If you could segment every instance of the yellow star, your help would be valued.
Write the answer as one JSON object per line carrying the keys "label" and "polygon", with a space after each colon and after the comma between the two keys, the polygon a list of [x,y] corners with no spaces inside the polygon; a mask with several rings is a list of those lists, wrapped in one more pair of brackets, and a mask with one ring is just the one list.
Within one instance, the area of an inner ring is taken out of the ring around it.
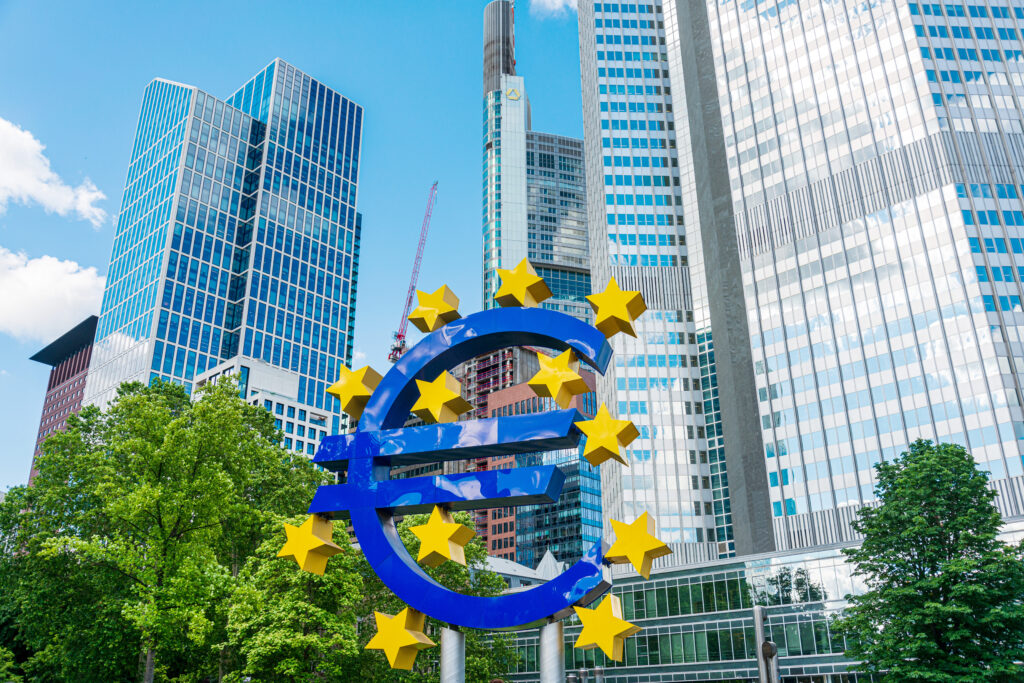
{"label": "yellow star", "polygon": [[551,397],[563,408],[568,408],[573,396],[585,393],[590,390],[586,383],[578,372],[579,368],[579,363],[573,350],[569,349],[555,357],[541,353],[537,353],[540,366],[540,371],[531,378],[528,383],[539,397]]}
{"label": "yellow star", "polygon": [[301,570],[323,576],[328,560],[331,556],[342,552],[342,548],[332,542],[333,523],[328,519],[313,514],[299,527],[285,523],[287,539],[286,543],[276,557],[293,557]]}
{"label": "yellow star", "polygon": [[551,297],[552,293],[542,278],[538,276],[532,265],[524,258],[513,270],[497,269],[498,274],[501,279],[501,285],[494,298],[501,307],[517,306],[532,307],[536,306],[542,301]]}
{"label": "yellow star", "polygon": [[423,632],[425,625],[425,615],[411,608],[407,607],[393,617],[379,612],[374,612],[377,628],[377,632],[364,648],[383,650],[392,669],[412,670],[418,651],[436,646]]}
{"label": "yellow star", "polygon": [[458,311],[459,299],[446,284],[432,293],[427,293],[417,289],[418,305],[409,316],[409,321],[421,331],[427,333],[432,332],[461,317]]}
{"label": "yellow star", "polygon": [[613,418],[603,402],[593,420],[577,422],[574,424],[587,436],[583,456],[594,466],[598,466],[609,459],[613,459],[624,465],[629,466],[620,453],[620,447],[625,447],[639,436],[639,432],[633,423],[628,420],[618,420]]}
{"label": "yellow star", "polygon": [[359,419],[373,391],[382,380],[382,376],[369,366],[354,371],[341,365],[339,380],[327,389],[328,393],[340,399],[342,410],[354,420]]}
{"label": "yellow star", "polygon": [[643,629],[623,619],[620,599],[614,595],[607,595],[596,609],[573,607],[582,622],[583,627],[574,647],[586,650],[599,647],[610,660],[621,661],[623,656],[624,639]]}
{"label": "yellow star", "polygon": [[409,529],[422,541],[417,560],[430,567],[436,567],[449,560],[465,566],[464,546],[476,535],[475,531],[461,524],[454,522],[449,512],[435,505],[427,524],[414,526]]}
{"label": "yellow star", "polygon": [[462,414],[472,409],[472,405],[461,396],[461,384],[447,372],[443,372],[439,377],[432,382],[416,380],[417,386],[420,392],[420,396],[412,407],[412,412],[428,423],[442,423],[453,422]]}
{"label": "yellow star", "polygon": [[645,578],[649,578],[653,560],[672,553],[668,546],[653,535],[655,531],[655,520],[645,512],[630,525],[612,518],[611,522],[616,538],[615,542],[608,550],[605,557],[606,561],[617,564],[631,563],[636,570]]}
{"label": "yellow star", "polygon": [[595,313],[595,326],[608,338],[619,332],[624,332],[629,335],[636,337],[633,323],[647,308],[640,291],[626,291],[621,289],[613,276],[603,292],[586,297]]}

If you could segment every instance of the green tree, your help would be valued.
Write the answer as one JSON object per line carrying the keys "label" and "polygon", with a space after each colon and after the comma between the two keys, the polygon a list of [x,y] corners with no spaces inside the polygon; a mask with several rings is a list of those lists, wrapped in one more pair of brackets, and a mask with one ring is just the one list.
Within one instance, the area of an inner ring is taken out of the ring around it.
{"label": "green tree", "polygon": [[[30,681],[223,681],[404,680],[437,680],[437,649],[423,653],[419,669],[406,676],[390,670],[380,653],[361,650],[374,632],[373,610],[395,613],[403,606],[378,580],[341,525],[336,525],[334,540],[346,550],[332,559],[323,578],[300,571],[292,560],[275,556],[286,540],[282,524],[309,503],[318,485],[333,480],[301,455],[281,449],[271,414],[242,400],[231,383],[207,387],[191,398],[178,386],[158,382],[153,385],[125,384],[106,412],[89,406],[44,444],[34,487],[13,489],[0,505],[0,672]],[[467,669],[471,680],[486,680],[515,668],[511,636],[473,632],[467,634]],[[484,570],[485,548],[477,539],[466,548],[470,569],[451,563],[429,572],[454,590],[492,596],[505,588],[500,578]],[[401,536],[415,555],[419,542],[408,528],[422,517],[401,523]]]}
{"label": "green tree", "polygon": [[223,608],[243,563],[265,541],[266,525],[305,504],[325,477],[302,456],[280,449],[271,415],[239,399],[237,387],[225,382],[202,390],[193,401],[179,386],[157,382],[152,386],[124,384],[106,413],[90,407],[69,421],[69,430],[46,441],[34,487],[16,493],[0,514],[0,536],[5,550],[0,569],[0,635],[13,631],[27,658],[23,667],[30,680],[206,680],[233,654],[226,647],[226,615]]}
{"label": "green tree", "polygon": [[[88,407],[81,416],[69,416],[69,431],[50,437],[38,462],[44,471],[31,489],[23,487],[12,490],[0,507],[0,646],[6,646],[15,653],[29,681],[92,680],[136,680],[140,647],[136,630],[123,617],[120,608],[129,595],[123,578],[115,571],[69,553],[48,553],[47,544],[64,529],[75,529],[84,536],[100,532],[94,513],[95,501],[89,493],[91,473],[86,469],[77,470],[72,463],[76,454],[93,449],[100,411]],[[64,476],[65,487],[54,483]]]}
{"label": "green tree", "polygon": [[854,528],[865,536],[861,546],[844,551],[866,584],[867,592],[849,598],[850,604],[838,626],[847,637],[847,656],[862,661],[859,670],[884,676],[883,681],[939,683],[1018,681],[1024,678],[1024,668],[1013,663],[1024,659],[1024,548],[997,540],[1001,519],[993,503],[996,493],[988,487],[988,475],[980,470],[962,446],[918,440],[895,461],[876,465],[878,506],[860,509]]}
{"label": "green tree", "polygon": [[21,683],[23,679],[20,676],[14,660],[14,656],[12,652],[6,648],[0,647],[0,683]]}
{"label": "green tree", "polygon": [[[359,676],[362,680],[385,681],[412,681],[431,683],[439,680],[439,649],[440,630],[443,624],[432,619],[427,620],[427,635],[439,645],[419,653],[413,672],[403,672],[392,670],[381,652],[362,650],[376,631],[373,611],[395,614],[405,606],[376,576],[365,561],[363,567],[366,599],[361,606],[359,640],[360,651]],[[449,561],[435,568],[423,567],[428,574],[448,589],[464,594],[488,597],[500,594],[507,586],[501,577],[486,570],[487,548],[478,536],[465,545],[466,567]],[[510,634],[466,629],[466,680],[485,683],[515,670],[519,655],[514,646],[515,638]],[[409,529],[427,522],[429,514],[407,516],[398,525],[399,536],[413,558],[418,556],[420,541]],[[452,514],[455,521],[473,528],[473,517],[467,512],[457,512]]]}
{"label": "green tree", "polygon": [[[349,537],[340,524],[335,524],[334,541],[347,550],[331,559],[323,578],[298,570],[293,560],[275,557],[285,539],[279,524],[276,538],[267,542],[247,563],[232,599],[228,625],[231,647],[242,656],[225,680],[293,681],[344,680],[438,682],[439,646],[420,652],[412,672],[393,671],[381,651],[363,649],[376,632],[374,611],[395,614],[406,606],[379,579],[361,553],[351,550]],[[507,586],[499,576],[486,570],[486,546],[476,537],[465,548],[467,567],[451,562],[425,570],[443,585],[460,593],[484,596],[499,595]],[[466,630],[466,672],[468,681],[488,681],[514,670],[518,660],[512,635]],[[414,558],[418,554],[419,541],[409,527],[427,522],[428,515],[415,515],[402,520],[398,526],[400,537]],[[441,624],[428,618],[427,634],[438,642]],[[468,512],[455,513],[454,520],[467,525],[474,523]]]}
{"label": "green tree", "polygon": [[[360,552],[352,547],[350,539],[342,524],[335,524],[333,541],[344,549],[332,558],[323,577],[300,570],[291,558],[276,558],[285,540],[281,524],[276,522],[268,530],[268,539],[246,563],[231,599],[228,614],[228,634],[230,645],[239,655],[237,665],[227,677],[227,681],[238,681],[248,677],[253,680],[298,682],[349,679],[358,655],[356,629],[357,607],[363,600],[362,565],[366,563]],[[288,520],[298,527],[302,518]]]}

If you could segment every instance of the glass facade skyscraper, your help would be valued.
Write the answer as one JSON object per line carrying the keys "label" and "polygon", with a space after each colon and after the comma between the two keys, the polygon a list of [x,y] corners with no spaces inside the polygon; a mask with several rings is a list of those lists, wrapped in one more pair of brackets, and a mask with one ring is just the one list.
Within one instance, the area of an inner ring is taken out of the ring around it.
{"label": "glass facade skyscraper", "polygon": [[[748,353],[717,352],[711,337],[712,317],[718,317],[723,331],[714,341],[725,346],[746,323],[739,286],[720,288],[710,297],[704,275],[702,235],[696,228],[692,175],[687,172],[688,140],[678,127],[680,112],[661,4],[580,3],[579,20],[592,273],[600,283],[614,276],[622,288],[642,291],[649,310],[638,322],[636,339],[619,335],[612,339],[616,352],[613,371],[598,383],[602,399],[637,425],[641,436],[628,448],[630,470],[601,469],[606,516],[633,519],[646,510],[658,520],[660,539],[679,544],[672,560],[685,563],[772,549],[765,480],[754,401],[743,407],[729,404],[745,384],[754,392]],[[728,259],[720,259],[709,269],[717,280],[727,279]]]}
{"label": "glass facade skyscraper", "polygon": [[297,402],[330,413],[334,432],[340,428],[338,405],[324,391],[351,357],[361,221],[356,206],[363,108],[279,59],[272,62],[225,101],[196,88],[159,79],[147,87],[120,214],[86,390],[87,403],[109,402],[121,381],[158,378],[182,383],[191,390],[193,378],[231,358],[252,358],[299,374]]}
{"label": "glass facade skyscraper", "polygon": [[[1024,522],[1020,321],[1024,277],[1023,190],[1024,3],[839,3],[827,0],[747,2],[698,1],[651,4],[580,2],[579,13],[592,268],[596,278],[629,267],[653,269],[673,248],[685,269],[638,272],[630,282],[657,315],[670,288],[677,286],[699,375],[708,460],[717,539],[731,532],[736,558],[683,567],[662,566],[633,593],[634,572],[620,568],[614,589],[647,635],[626,644],[625,663],[611,663],[598,653],[566,654],[566,667],[603,668],[606,680],[662,682],[688,680],[749,681],[758,678],[749,604],[766,605],[768,635],[778,645],[782,681],[864,681],[870,677],[849,672],[841,636],[830,628],[847,595],[864,590],[837,549],[859,542],[849,524],[859,507],[873,503],[874,463],[895,457],[917,438],[964,443],[993,478],[1007,542],[1019,540]],[[649,461],[634,454],[630,472],[602,471],[605,513],[665,515],[695,499],[670,491],[682,458],[677,446],[653,441]],[[664,396],[648,389],[694,379],[679,363],[670,371],[627,356],[600,390],[618,399],[639,426]],[[532,634],[519,637],[525,663],[516,680],[529,680],[535,667]],[[653,176],[664,164],[675,199],[639,198],[660,186]],[[618,354],[651,347],[660,337],[650,335],[616,347]],[[570,621],[566,630],[567,653],[579,627]],[[678,230],[674,246],[665,234],[673,219]],[[682,415],[686,397],[676,397],[675,413]]]}
{"label": "glass facade skyscraper", "polygon": [[[494,296],[500,285],[498,269],[511,269],[526,258],[553,292],[540,306],[588,320],[593,316],[586,298],[591,292],[582,140],[532,130],[530,103],[523,78],[516,74],[513,4],[507,0],[494,0],[485,7],[483,51],[483,296],[485,308],[495,306]],[[558,559],[574,562],[580,554],[579,544],[570,538],[599,538],[599,478],[596,470],[585,462],[578,451],[529,454],[529,463],[559,464],[568,477],[558,506],[527,506],[514,511],[507,509],[490,510],[477,519],[480,532],[496,536],[488,541],[492,554],[521,561],[532,567],[541,559],[545,543],[557,539],[553,548]],[[534,392],[523,384],[536,370],[535,354],[530,349],[508,349],[477,358],[467,375],[470,397],[480,418],[517,405],[522,412],[541,411],[539,399],[525,400]],[[475,463],[478,468],[510,467],[516,462],[512,457]]]}
{"label": "glass facade skyscraper", "polygon": [[586,319],[591,314],[585,298],[590,292],[589,258],[582,140],[532,131],[530,103],[523,78],[515,73],[513,4],[507,0],[493,0],[484,11],[483,200],[483,260],[485,308],[496,305],[493,298],[500,284],[496,269],[511,269],[526,257],[550,286],[553,297],[541,305]]}
{"label": "glass facade skyscraper", "polygon": [[774,13],[708,4],[705,17],[684,24],[706,23],[718,86],[724,147],[748,308],[776,540],[781,548],[805,547],[855,539],[849,523],[858,507],[873,501],[874,463],[895,457],[916,437],[963,443],[992,475],[1004,516],[1023,513],[1021,401],[1020,270],[1024,263],[1021,186],[1024,175],[1024,134],[1019,97],[1024,94],[1023,5],[879,2],[863,13],[822,1],[792,7],[779,2]]}
{"label": "glass facade skyscraper", "polygon": [[[527,257],[552,291],[551,299],[542,303],[542,307],[562,311],[586,320],[591,317],[591,310],[585,298],[590,292],[589,252],[586,219],[585,184],[582,141],[574,138],[528,131],[526,137]],[[514,267],[514,262],[500,267]]]}
{"label": "glass facade skyscraper", "polygon": [[[1022,280],[1024,272],[1024,114],[1024,3],[919,3],[883,0],[855,9],[845,4],[814,0],[800,3],[580,3],[580,30],[583,73],[594,273],[636,259],[664,258],[666,249],[642,249],[637,177],[654,176],[654,156],[666,156],[677,195],[673,201],[651,198],[658,223],[658,202],[673,206],[688,270],[670,278],[693,313],[710,465],[719,439],[728,469],[728,487],[721,487],[738,534],[737,496],[772,520],[757,531],[784,550],[857,540],[849,525],[858,508],[873,501],[874,463],[895,457],[917,438],[963,443],[991,475],[1005,517],[1024,515]],[[653,479],[603,483],[617,504],[645,496],[651,510],[662,504],[664,450],[656,452]],[[617,375],[619,399],[634,408],[634,391],[659,371]],[[747,310],[746,320],[728,320],[722,309]],[[687,371],[672,370],[667,381],[681,382]],[[621,232],[638,247],[623,251]],[[741,418],[748,412],[759,421],[753,428]],[[604,202],[593,196],[603,177]],[[733,441],[730,428],[751,437]],[[653,280],[644,293],[660,297]]]}

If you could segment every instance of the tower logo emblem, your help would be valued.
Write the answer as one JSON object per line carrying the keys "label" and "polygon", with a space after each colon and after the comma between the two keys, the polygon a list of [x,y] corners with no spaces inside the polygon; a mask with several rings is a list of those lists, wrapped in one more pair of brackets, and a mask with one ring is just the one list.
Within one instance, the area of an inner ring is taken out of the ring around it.
{"label": "tower logo emblem", "polygon": [[511,88],[506,91],[506,97],[512,101],[516,101],[520,99],[521,95],[519,91],[515,88]]}

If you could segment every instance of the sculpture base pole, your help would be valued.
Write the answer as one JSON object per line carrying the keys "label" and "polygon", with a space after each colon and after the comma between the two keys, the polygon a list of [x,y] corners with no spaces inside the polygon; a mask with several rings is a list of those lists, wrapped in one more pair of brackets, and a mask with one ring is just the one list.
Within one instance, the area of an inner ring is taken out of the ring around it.
{"label": "sculpture base pole", "polygon": [[564,635],[563,623],[560,619],[548,623],[541,627],[539,633],[539,683],[564,683],[566,679],[565,668]]}
{"label": "sculpture base pole", "polygon": [[440,683],[465,683],[465,663],[466,659],[465,644],[465,633],[444,626],[441,630]]}

